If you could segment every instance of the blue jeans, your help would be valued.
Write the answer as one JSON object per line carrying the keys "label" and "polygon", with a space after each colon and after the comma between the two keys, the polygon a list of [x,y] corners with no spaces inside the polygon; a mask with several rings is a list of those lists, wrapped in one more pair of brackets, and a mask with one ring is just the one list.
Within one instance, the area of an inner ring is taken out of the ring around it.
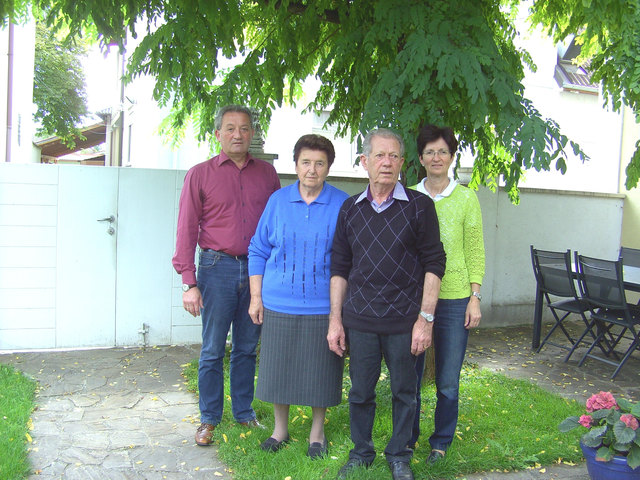
{"label": "blue jeans", "polygon": [[232,324],[232,347],[230,359],[230,390],[233,416],[237,422],[245,422],[255,419],[255,413],[251,405],[254,397],[254,383],[256,359],[256,349],[260,334],[260,327],[253,323],[248,313],[250,298],[246,257],[234,257],[215,251],[201,251],[197,276],[198,286],[202,293],[204,306],[202,313],[202,346],[200,354],[198,375],[199,387],[199,404],[201,415],[201,422],[216,425],[221,421],[224,401],[224,382],[223,363],[225,355],[226,341],[229,330]]}
{"label": "blue jeans", "polygon": [[[434,431],[429,440],[431,448],[446,451],[453,439],[457,425],[458,413],[459,385],[460,373],[464,359],[468,340],[469,330],[464,327],[465,313],[470,298],[448,300],[439,299],[437,305],[433,333],[433,342],[435,358],[435,378],[437,393],[437,399],[434,417]],[[421,381],[424,370],[425,354],[418,356],[416,363],[417,385],[417,400],[416,411],[410,445],[415,444],[420,433],[419,425],[421,404]]]}
{"label": "blue jeans", "polygon": [[382,335],[347,329],[350,354],[350,374],[352,385],[349,395],[351,438],[355,447],[350,451],[349,458],[359,460],[369,465],[375,460],[375,453],[372,435],[376,405],[376,397],[375,388],[380,376],[382,357],[389,369],[392,397],[392,418],[393,428],[392,435],[385,449],[386,458],[388,462],[398,461],[409,462],[413,452],[406,447],[410,437],[415,411],[416,392],[415,373],[415,356],[411,354],[411,333],[405,334]]}

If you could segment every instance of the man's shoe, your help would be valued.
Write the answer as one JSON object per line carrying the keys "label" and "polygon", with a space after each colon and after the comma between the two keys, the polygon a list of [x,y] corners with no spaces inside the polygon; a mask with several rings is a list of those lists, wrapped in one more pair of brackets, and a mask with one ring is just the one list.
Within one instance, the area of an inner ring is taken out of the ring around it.
{"label": "man's shoe", "polygon": [[260,447],[263,451],[272,452],[276,452],[282,448],[290,441],[290,438],[287,434],[287,437],[281,441],[278,441],[276,438],[270,437],[261,443]]}
{"label": "man's shoe", "polygon": [[238,424],[245,427],[265,429],[265,426],[260,423],[257,419],[253,419],[245,422],[238,422]]}
{"label": "man's shoe", "polygon": [[201,423],[196,432],[195,437],[195,441],[197,445],[202,446],[207,446],[211,444],[213,440],[213,433],[215,426],[211,424],[205,423]]}
{"label": "man's shoe", "polygon": [[316,442],[310,443],[309,448],[308,446],[307,456],[311,458],[311,459],[315,459],[323,457],[328,454],[328,442],[326,436],[321,444],[321,442]]}
{"label": "man's shoe", "polygon": [[369,465],[361,460],[353,458],[350,458],[344,466],[338,471],[337,478],[339,480],[345,479],[355,470],[363,467],[368,469]]}
{"label": "man's shoe", "polygon": [[414,476],[408,462],[394,461],[389,464],[391,471],[393,480],[414,480]]}
{"label": "man's shoe", "polygon": [[440,451],[436,450],[432,450],[426,460],[426,464],[429,465],[433,464],[444,458],[444,454]]}

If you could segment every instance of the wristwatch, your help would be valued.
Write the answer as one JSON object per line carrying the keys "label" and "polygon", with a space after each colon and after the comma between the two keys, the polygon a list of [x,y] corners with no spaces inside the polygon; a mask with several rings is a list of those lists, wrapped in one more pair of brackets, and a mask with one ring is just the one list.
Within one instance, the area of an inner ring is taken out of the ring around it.
{"label": "wristwatch", "polygon": [[430,323],[434,322],[434,315],[432,314],[427,313],[423,311],[420,311],[420,316],[422,316],[426,321]]}
{"label": "wristwatch", "polygon": [[480,301],[482,301],[482,296],[479,292],[473,291],[472,290],[471,295],[476,297]]}
{"label": "wristwatch", "polygon": [[197,286],[197,284],[182,284],[182,288],[183,292],[187,292],[190,289]]}

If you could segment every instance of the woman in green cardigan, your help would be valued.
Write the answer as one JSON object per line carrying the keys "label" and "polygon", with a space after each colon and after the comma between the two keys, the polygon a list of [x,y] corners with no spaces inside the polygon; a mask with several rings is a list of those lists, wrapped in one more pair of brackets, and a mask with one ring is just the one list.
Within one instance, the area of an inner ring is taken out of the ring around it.
{"label": "woman in green cardigan", "polygon": [[[481,318],[480,302],[481,298],[480,289],[484,274],[485,262],[481,209],[475,193],[447,176],[459,143],[451,128],[428,125],[419,130],[417,145],[421,164],[425,167],[427,175],[418,185],[410,187],[430,196],[434,200],[439,221],[441,238],[447,257],[445,274],[443,278],[434,320],[433,341],[435,357],[437,400],[434,418],[434,431],[429,440],[431,451],[426,461],[430,464],[442,459],[453,439],[458,417],[459,377],[465,355],[469,330],[478,326]],[[418,386],[416,414],[411,441],[409,447],[414,448],[419,435],[419,425],[421,404],[420,389],[424,366],[424,353],[417,358],[416,369]]]}

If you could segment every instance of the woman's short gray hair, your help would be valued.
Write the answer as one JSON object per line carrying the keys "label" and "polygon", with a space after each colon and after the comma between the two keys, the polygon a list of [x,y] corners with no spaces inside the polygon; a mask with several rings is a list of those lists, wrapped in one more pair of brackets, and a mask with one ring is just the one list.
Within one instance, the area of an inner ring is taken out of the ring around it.
{"label": "woman's short gray hair", "polygon": [[365,137],[363,143],[363,149],[362,154],[369,157],[371,153],[371,142],[374,137],[379,137],[388,138],[396,140],[399,144],[400,148],[400,156],[403,157],[405,151],[404,142],[402,136],[396,132],[392,130],[385,128],[380,128],[369,131]]}
{"label": "woman's short gray hair", "polygon": [[218,111],[215,117],[214,121],[214,125],[216,130],[221,130],[222,126],[222,119],[225,114],[231,112],[244,113],[249,117],[250,121],[251,128],[255,130],[255,122],[254,115],[250,108],[241,105],[232,104],[221,107]]}

